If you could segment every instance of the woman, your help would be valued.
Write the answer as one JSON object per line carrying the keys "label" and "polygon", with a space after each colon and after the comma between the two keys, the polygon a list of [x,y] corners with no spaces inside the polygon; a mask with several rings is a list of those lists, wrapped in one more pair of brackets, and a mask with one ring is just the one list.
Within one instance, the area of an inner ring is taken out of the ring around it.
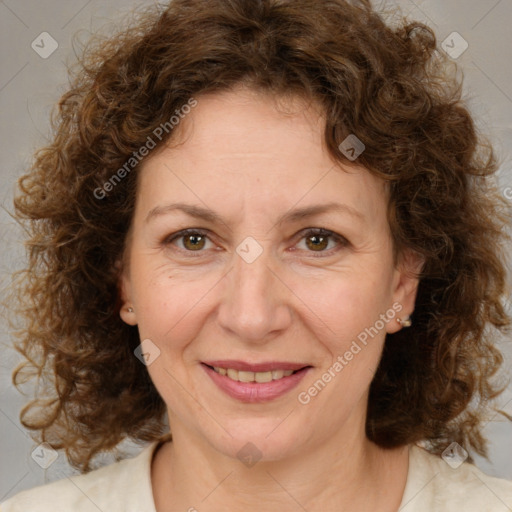
{"label": "woman", "polygon": [[497,511],[512,507],[512,483],[486,476],[467,460],[468,451],[486,454],[481,429],[486,402],[500,393],[491,380],[503,360],[494,340],[510,323],[501,302],[506,290],[502,227],[509,221],[491,181],[497,167],[491,150],[480,141],[431,31],[417,22],[389,28],[365,1],[270,0],[174,0],[164,12],[148,14],[124,32],[89,49],[82,70],[60,102],[58,126],[53,143],[39,152],[33,168],[21,181],[15,208],[31,229],[30,266],[19,292],[28,323],[19,345],[28,362],[14,375],[17,383],[33,369],[48,385],[22,413],[23,424],[86,473],[97,454],[114,449],[125,438],[150,443],[138,457],[19,494],[2,505],[1,512],[61,510],[212,511],[216,510]]}

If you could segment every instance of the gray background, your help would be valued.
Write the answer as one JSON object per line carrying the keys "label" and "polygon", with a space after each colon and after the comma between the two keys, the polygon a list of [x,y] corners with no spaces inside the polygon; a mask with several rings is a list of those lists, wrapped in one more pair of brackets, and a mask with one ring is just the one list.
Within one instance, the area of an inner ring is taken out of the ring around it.
{"label": "gray background", "polygon": [[[72,37],[79,30],[89,32],[119,21],[121,15],[136,6],[149,5],[153,2],[112,0],[108,2],[80,0],[0,0],[0,40],[1,44],[0,93],[1,125],[0,130],[1,192],[0,226],[3,252],[0,265],[0,288],[3,298],[9,289],[12,270],[21,266],[23,255],[20,231],[7,213],[12,207],[12,197],[16,180],[28,165],[33,151],[44,143],[49,131],[49,111],[65,89],[67,79],[65,63],[73,60]],[[469,48],[456,59],[464,71],[466,96],[472,109],[478,117],[481,130],[489,135],[501,159],[500,186],[505,195],[512,196],[512,132],[512,37],[510,27],[512,4],[510,0],[402,0],[386,2],[389,6],[400,5],[409,17],[424,21],[436,31],[440,43],[456,30],[467,42]],[[11,385],[11,373],[19,358],[10,347],[9,326],[2,320],[0,365],[0,502],[24,489],[71,474],[62,454],[46,471],[30,457],[35,445],[18,421],[18,412],[25,400]],[[512,424],[490,413],[484,432],[491,440],[490,461],[477,458],[478,465],[487,473],[512,479]],[[58,43],[57,50],[44,60],[31,46],[33,40],[39,41],[41,32],[48,32]],[[512,386],[498,401],[507,412],[512,415]],[[502,346],[506,356],[506,368],[510,375],[512,352],[510,340],[503,340]],[[127,444],[128,453],[135,453],[139,448]],[[387,6],[379,0],[376,5]]]}

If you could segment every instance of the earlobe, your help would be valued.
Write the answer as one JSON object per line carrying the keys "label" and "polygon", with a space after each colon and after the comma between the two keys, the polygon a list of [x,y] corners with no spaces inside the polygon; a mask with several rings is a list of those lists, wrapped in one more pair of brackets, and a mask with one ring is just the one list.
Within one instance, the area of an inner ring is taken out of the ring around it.
{"label": "earlobe", "polygon": [[137,325],[136,313],[132,304],[132,299],[131,286],[128,278],[120,263],[117,263],[117,267],[119,271],[118,292],[120,297],[121,307],[119,313],[122,320],[127,324],[133,326]]}
{"label": "earlobe", "polygon": [[396,332],[402,328],[409,327],[413,324],[410,318],[414,310],[416,298],[422,270],[425,262],[424,257],[416,252],[409,250],[401,256],[398,272],[398,278],[394,292],[394,301],[401,305],[400,313],[395,322],[388,323],[387,333],[392,333]]}
{"label": "earlobe", "polygon": [[396,319],[399,324],[404,328],[410,327],[412,325],[412,321],[409,315],[407,318],[401,319],[403,318],[398,318]]}
{"label": "earlobe", "polygon": [[133,326],[137,325],[137,321],[135,312],[133,307],[128,305],[123,305],[120,310],[120,316],[123,321],[127,324]]}

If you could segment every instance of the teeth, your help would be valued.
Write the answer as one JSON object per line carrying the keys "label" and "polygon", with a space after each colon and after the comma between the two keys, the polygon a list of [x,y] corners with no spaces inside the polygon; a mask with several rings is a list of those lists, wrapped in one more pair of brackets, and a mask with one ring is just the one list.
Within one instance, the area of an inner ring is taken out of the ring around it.
{"label": "teeth", "polygon": [[214,371],[220,374],[228,377],[235,381],[244,382],[252,382],[263,383],[270,382],[273,380],[278,380],[284,377],[290,376],[293,372],[293,370],[275,370],[263,372],[238,371],[234,369],[229,369],[214,367]]}
{"label": "teeth", "polygon": [[266,371],[268,372],[255,372],[254,375],[254,380],[259,383],[263,383],[272,381],[273,379],[273,375],[271,371]]}

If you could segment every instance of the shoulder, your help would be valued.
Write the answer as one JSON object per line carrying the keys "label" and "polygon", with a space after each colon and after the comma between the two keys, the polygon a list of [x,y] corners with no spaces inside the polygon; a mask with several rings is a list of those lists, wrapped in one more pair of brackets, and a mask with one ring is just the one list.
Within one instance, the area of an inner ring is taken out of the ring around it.
{"label": "shoulder", "polygon": [[66,478],[19,493],[0,505],[0,512],[70,512],[97,512],[103,510],[111,512],[132,510],[150,512],[155,512],[151,484],[151,460],[158,443],[156,442],[148,446],[136,457],[118,462],[90,472],[86,474]]}
{"label": "shoulder", "polygon": [[512,481],[488,476],[471,463],[463,462],[459,465],[456,460],[450,465],[440,457],[436,456],[417,446],[410,446],[408,478],[402,502],[399,511],[404,512],[459,512],[463,510],[467,512],[509,512],[512,508]]}

